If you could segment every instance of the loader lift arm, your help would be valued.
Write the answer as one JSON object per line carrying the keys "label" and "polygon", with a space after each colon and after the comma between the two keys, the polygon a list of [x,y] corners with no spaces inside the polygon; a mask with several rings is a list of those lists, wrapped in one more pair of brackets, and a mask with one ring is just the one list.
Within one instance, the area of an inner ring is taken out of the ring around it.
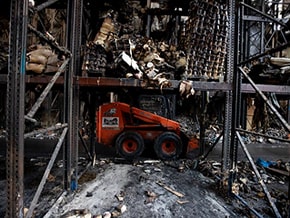
{"label": "loader lift arm", "polygon": [[136,119],[144,121],[146,123],[151,124],[155,124],[163,127],[168,129],[169,131],[173,131],[179,134],[180,132],[180,124],[177,122],[152,113],[150,112],[145,111],[135,107],[129,106],[128,104],[122,103],[116,103],[122,112],[131,114]]}

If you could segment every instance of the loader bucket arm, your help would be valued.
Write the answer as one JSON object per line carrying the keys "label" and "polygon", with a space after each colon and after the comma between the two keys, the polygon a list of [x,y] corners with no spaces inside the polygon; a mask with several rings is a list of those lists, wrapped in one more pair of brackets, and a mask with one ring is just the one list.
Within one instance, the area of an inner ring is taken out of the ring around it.
{"label": "loader bucket arm", "polygon": [[170,131],[173,131],[177,133],[178,135],[180,132],[180,124],[177,122],[149,112],[139,109],[135,107],[131,107],[130,105],[123,103],[115,103],[119,106],[116,106],[122,111],[126,113],[130,113],[134,118],[141,120],[147,123],[153,124],[157,124],[162,126],[162,127],[166,128]]}

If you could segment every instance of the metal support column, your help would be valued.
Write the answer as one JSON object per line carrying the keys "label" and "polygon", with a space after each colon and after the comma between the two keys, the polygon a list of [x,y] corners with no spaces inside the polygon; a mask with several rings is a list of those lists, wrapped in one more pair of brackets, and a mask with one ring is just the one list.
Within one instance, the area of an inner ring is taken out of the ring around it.
{"label": "metal support column", "polygon": [[24,171],[24,112],[25,78],[26,49],[26,45],[28,4],[28,0],[10,0],[11,7],[10,10],[10,35],[9,52],[8,67],[7,90],[6,126],[7,132],[7,149],[6,164],[7,198],[6,217],[24,217],[23,210],[23,194],[24,187],[23,183]]}
{"label": "metal support column", "polygon": [[[235,17],[236,17],[235,13],[236,1],[234,0],[229,0],[228,5],[228,13],[229,23],[228,32],[227,63],[227,67],[226,82],[230,84],[234,83],[233,82],[234,63],[235,55],[234,51],[235,43]],[[226,171],[230,169],[230,135],[231,127],[232,105],[232,99],[233,97],[232,90],[230,90],[224,94],[226,94],[225,106],[224,125],[223,145],[222,158],[222,167],[223,171]]]}
{"label": "metal support column", "polygon": [[77,76],[81,68],[81,62],[80,58],[81,46],[82,20],[83,0],[73,0],[68,2],[67,11],[67,47],[71,52],[72,56],[68,71],[65,76],[65,94],[66,98],[65,103],[65,118],[68,124],[69,128],[68,135],[68,139],[65,148],[64,156],[65,164],[65,189],[75,190],[77,188],[78,172],[78,128],[79,106],[79,86],[73,82],[74,76]]}
{"label": "metal support column", "polygon": [[289,125],[290,123],[290,100],[288,100],[287,105],[287,119]]}
{"label": "metal support column", "polygon": [[[146,37],[150,37],[151,29],[151,14],[147,14],[147,18],[146,31]],[[150,10],[151,6],[151,0],[147,0],[147,8],[149,8]]]}
{"label": "metal support column", "polygon": [[[231,188],[231,184],[233,183],[236,178],[237,160],[238,147],[238,143],[235,132],[236,132],[236,128],[239,128],[241,120],[241,116],[240,118],[241,112],[241,75],[238,73],[237,68],[238,57],[237,55],[233,57],[232,61],[232,65],[230,70],[233,72],[233,82],[232,115],[231,131],[230,152],[230,164],[231,170],[229,178],[229,183],[230,187],[228,188]],[[232,31],[234,36],[234,40],[235,42],[232,49],[233,54],[237,54],[239,43],[239,23],[237,18],[239,17],[239,4],[235,5],[234,6],[232,13],[235,14],[235,18],[233,22]]]}

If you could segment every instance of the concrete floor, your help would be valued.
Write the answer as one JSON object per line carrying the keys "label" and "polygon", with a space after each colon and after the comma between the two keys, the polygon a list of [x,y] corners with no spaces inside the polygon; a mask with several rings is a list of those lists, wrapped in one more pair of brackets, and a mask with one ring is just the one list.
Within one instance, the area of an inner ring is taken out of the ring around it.
{"label": "concrete floor", "polygon": [[[284,162],[290,162],[290,144],[286,143],[278,143],[274,144],[266,143],[254,143],[246,145],[251,156],[255,163],[258,158],[262,158],[266,161],[274,161],[281,160]],[[53,150],[55,145],[57,141],[55,140],[44,140],[46,141],[40,140],[30,139],[25,141],[25,157],[34,156],[34,155],[43,156],[49,156]],[[222,145],[218,143],[210,153],[207,159],[212,160],[221,161],[222,149]],[[97,149],[97,156],[108,156],[114,155],[114,150],[99,146]],[[239,160],[247,160],[245,155],[240,146],[239,147],[238,154]],[[5,142],[2,137],[0,140],[0,154],[5,153]],[[224,212],[220,217],[224,216],[228,212]],[[168,184],[174,184],[174,181],[172,181]],[[134,172],[134,170],[130,169],[132,170],[127,172]],[[176,212],[180,213],[180,211],[176,209]],[[5,185],[4,180],[2,180],[4,186]],[[185,178],[185,175],[180,175]],[[5,212],[1,210],[2,214]],[[79,147],[82,147],[81,143]],[[192,179],[190,176],[190,182]],[[210,217],[208,216],[202,216],[205,217]],[[62,156],[60,154],[60,159]],[[284,191],[287,192],[287,190]]]}
{"label": "concrete floor", "polygon": [[[264,160],[268,161],[272,161],[281,160],[285,162],[290,162],[290,144],[288,143],[283,143],[279,144],[279,143],[274,144],[264,143],[250,143],[252,144],[247,144],[246,146],[253,160],[255,161],[259,158],[261,158]],[[221,160],[222,150],[222,145],[218,143],[209,155],[208,159],[219,160]],[[247,160],[247,158],[241,146],[238,146],[238,159],[241,160]]]}
{"label": "concrete floor", "polygon": [[[273,144],[267,143],[253,143],[245,145],[246,146],[254,161],[259,158],[261,158],[268,161],[272,161],[281,160],[285,162],[290,162],[290,143],[277,143]],[[48,155],[53,151],[54,147],[58,140],[46,140],[30,139],[25,140],[25,157],[36,156],[44,156]],[[208,159],[218,160],[217,161],[221,160],[222,154],[222,144],[217,144],[214,148],[209,154]],[[110,148],[107,148],[103,146],[97,146],[96,151],[98,155],[104,156],[110,155],[114,155],[114,149]],[[0,140],[0,155],[5,155],[5,150],[6,148],[3,136]],[[247,160],[246,156],[242,149],[240,145],[238,148],[238,154],[239,160]],[[81,144],[79,144],[80,150],[82,151],[82,155],[85,155],[84,150]]]}

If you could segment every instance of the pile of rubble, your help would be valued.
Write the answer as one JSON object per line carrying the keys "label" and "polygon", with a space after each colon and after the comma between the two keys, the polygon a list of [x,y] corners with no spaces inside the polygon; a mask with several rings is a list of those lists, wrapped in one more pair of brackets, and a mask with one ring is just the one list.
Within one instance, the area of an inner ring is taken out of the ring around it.
{"label": "pile of rubble", "polygon": [[[176,79],[199,78],[204,77],[214,79],[224,74],[224,65],[227,42],[227,8],[225,4],[215,1],[192,1],[190,5],[189,16],[180,23],[179,29],[186,26],[187,30],[183,28],[178,39],[178,45],[165,37],[159,39],[143,36],[144,30],[142,24],[144,17],[150,8],[142,7],[139,2],[138,7],[133,9],[132,6],[137,2],[128,0],[123,8],[118,11],[110,11],[104,18],[101,26],[93,41],[88,41],[85,51],[83,66],[83,71],[91,76],[101,76],[132,77],[140,79],[156,80],[160,83],[160,78],[171,79]],[[161,32],[169,37],[174,34],[168,29],[173,18],[167,14],[163,16],[154,16],[150,28],[152,32]],[[123,19],[123,23],[118,22],[118,14],[123,11],[132,11],[132,19]],[[165,9],[166,5],[155,3],[154,7],[161,10]],[[212,19],[203,19],[208,16]]]}
{"label": "pile of rubble", "polygon": [[185,78],[184,76],[186,65],[186,56],[184,52],[180,50],[178,50],[176,46],[170,46],[164,42],[155,43],[151,38],[143,37],[139,35],[134,36],[124,35],[111,42],[109,47],[107,49],[101,44],[95,44],[100,42],[100,40],[88,43],[84,59],[83,70],[90,76],[99,76],[135,78],[147,81],[147,85],[150,86],[160,85],[168,80]]}
{"label": "pile of rubble", "polygon": [[[35,213],[47,218],[53,217],[150,217],[158,215],[168,217],[185,217],[190,214],[199,217],[251,217],[251,213],[245,205],[240,203],[229,196],[227,178],[221,169],[221,162],[206,160],[198,162],[191,160],[164,161],[149,159],[141,159],[130,164],[121,158],[101,158],[96,161],[96,166],[88,169],[79,179],[78,190],[71,194],[63,194],[57,199],[44,199],[57,202],[51,207],[44,210],[39,206]],[[242,161],[237,164],[236,179],[233,185],[232,191],[243,198],[263,217],[273,217],[273,213],[268,204],[265,194],[248,162]],[[287,183],[290,177],[283,173],[289,173],[289,163],[281,161],[270,162],[259,159],[256,164],[265,184],[269,185],[269,190],[282,217],[287,217]],[[52,172],[50,176],[56,178],[49,183],[57,182],[56,172]],[[59,164],[58,169],[62,169]],[[45,203],[41,201],[39,205]]]}
{"label": "pile of rubble", "polygon": [[[260,158],[258,158],[256,162],[256,166],[264,183],[269,187],[268,189],[270,194],[274,200],[276,206],[283,217],[287,217],[288,212],[288,198],[287,194],[290,172],[290,162],[285,162],[281,160],[273,161],[266,161]],[[232,185],[232,192],[237,195],[247,200],[248,204],[257,211],[264,216],[269,217],[274,216],[267,201],[267,197],[259,180],[249,162],[245,161],[239,161],[235,172],[236,178]],[[228,179],[222,171],[222,166],[220,162],[211,160],[212,161],[206,160],[200,162],[198,166],[199,171],[218,182],[217,190],[223,195],[227,194],[228,190]],[[241,204],[236,210],[245,211],[244,208]]]}
{"label": "pile of rubble", "polygon": [[[261,130],[257,132],[243,131],[247,133],[242,133],[241,136],[245,144],[260,143],[268,143],[272,144],[283,143],[290,143],[286,140],[289,140],[289,135],[284,129],[276,128],[278,129],[271,128],[269,128],[265,130],[265,132]],[[218,125],[209,125],[207,129],[205,131],[205,138],[206,142],[210,145],[214,144],[219,137],[222,132],[222,128]],[[190,128],[192,129],[188,131],[194,132],[194,128]],[[222,140],[222,137],[219,139]]]}
{"label": "pile of rubble", "polygon": [[239,217],[233,211],[232,205],[226,203],[225,200],[213,193],[210,187],[214,185],[214,181],[205,177],[197,171],[191,169],[192,162],[181,161],[167,162],[162,162],[158,160],[146,159],[137,161],[132,164],[125,163],[120,159],[113,159],[104,158],[97,160],[96,167],[91,169],[84,174],[80,179],[79,189],[72,196],[68,195],[63,195],[51,208],[44,216],[45,218],[56,217],[76,218],[87,217],[145,217],[185,217],[189,216],[204,217]]}
{"label": "pile of rubble", "polygon": [[267,56],[263,62],[257,62],[259,61],[254,62],[250,68],[248,69],[249,75],[254,82],[258,84],[280,84],[289,85],[290,83],[289,75],[290,73],[290,58],[288,57],[275,57]]}

